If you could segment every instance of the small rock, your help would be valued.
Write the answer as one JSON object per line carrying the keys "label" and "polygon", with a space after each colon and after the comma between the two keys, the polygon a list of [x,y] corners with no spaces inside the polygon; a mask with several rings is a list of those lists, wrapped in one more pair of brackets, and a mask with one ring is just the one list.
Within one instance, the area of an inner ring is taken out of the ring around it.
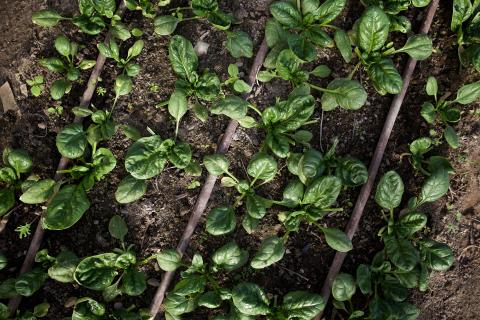
{"label": "small rock", "polygon": [[26,97],[28,97],[28,89],[26,84],[21,84],[20,87],[21,94]]}
{"label": "small rock", "polygon": [[198,40],[194,48],[194,50],[198,56],[201,56],[207,54],[209,46],[210,46],[209,44],[201,40]]}
{"label": "small rock", "polygon": [[159,287],[160,283],[158,279],[152,278],[151,278],[147,280],[148,285],[155,287]]}
{"label": "small rock", "polygon": [[72,308],[75,304],[77,300],[77,298],[75,297],[69,297],[65,303],[64,306],[66,308]]}
{"label": "small rock", "polygon": [[38,123],[38,126],[37,124],[38,128],[42,129],[46,129],[46,124],[44,123]]}

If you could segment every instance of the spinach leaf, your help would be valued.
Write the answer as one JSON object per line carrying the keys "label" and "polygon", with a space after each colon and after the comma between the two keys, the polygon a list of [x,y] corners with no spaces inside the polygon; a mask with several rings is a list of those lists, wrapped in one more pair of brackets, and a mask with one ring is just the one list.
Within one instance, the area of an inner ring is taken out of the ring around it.
{"label": "spinach leaf", "polygon": [[281,260],[285,253],[285,249],[283,239],[276,236],[272,236],[263,240],[261,245],[258,251],[252,260],[250,264],[252,268],[257,269],[262,269],[267,267]]}

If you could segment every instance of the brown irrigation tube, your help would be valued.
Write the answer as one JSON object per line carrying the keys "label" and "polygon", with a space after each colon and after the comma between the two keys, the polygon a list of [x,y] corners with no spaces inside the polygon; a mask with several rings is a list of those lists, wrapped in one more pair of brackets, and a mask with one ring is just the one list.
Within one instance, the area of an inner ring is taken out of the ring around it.
{"label": "brown irrigation tube", "polygon": [[[373,156],[369,169],[369,174],[367,182],[362,187],[349,222],[346,228],[346,234],[351,240],[356,232],[366,204],[369,198],[371,192],[390,136],[397,117],[401,107],[411,80],[415,68],[417,63],[415,59],[409,58],[403,73],[403,86],[401,92],[395,96],[392,102]],[[346,256],[346,253],[336,252],[335,256],[331,265],[326,279],[321,292],[325,302],[329,300],[333,281],[339,272]],[[439,0],[433,0],[428,9],[422,25],[419,32],[425,34],[429,32],[436,10],[439,4]],[[322,315],[321,312],[314,320],[320,320]]]}
{"label": "brown irrigation tube", "polygon": [[[193,212],[190,218],[182,236],[177,246],[177,251],[182,255],[185,253],[194,231],[198,224],[204,212],[214,187],[217,177],[216,175],[208,174],[194,207]],[[159,288],[158,288],[150,307],[150,314],[154,317],[159,313],[162,303],[169,285],[173,279],[175,272],[166,272],[162,278]],[[249,84],[252,88],[255,82],[257,74],[262,65],[268,50],[268,47],[265,39],[264,39],[256,55],[247,80]],[[227,152],[235,132],[238,126],[238,122],[231,119],[217,147],[216,152],[223,154]],[[246,94],[242,97],[246,99],[250,96]]]}
{"label": "brown irrigation tube", "polygon": [[[79,106],[81,107],[88,108],[95,90],[98,80],[103,69],[106,57],[100,53],[99,54],[96,61],[96,64],[89,78],[86,89],[81,97]],[[23,274],[31,269],[36,255],[41,245],[46,230],[43,228],[41,218],[40,218],[22,266],[20,270],[20,274]],[[62,156],[59,162],[54,179],[56,181],[60,181],[63,175],[59,171],[65,170],[70,160],[67,158]],[[19,295],[11,298],[8,305],[11,317],[15,314],[20,304],[22,297]],[[122,16],[125,9],[125,4],[122,0],[116,12],[116,15]],[[106,36],[104,42],[108,43],[113,34],[109,31]],[[72,123],[80,123],[83,118],[75,117]]]}

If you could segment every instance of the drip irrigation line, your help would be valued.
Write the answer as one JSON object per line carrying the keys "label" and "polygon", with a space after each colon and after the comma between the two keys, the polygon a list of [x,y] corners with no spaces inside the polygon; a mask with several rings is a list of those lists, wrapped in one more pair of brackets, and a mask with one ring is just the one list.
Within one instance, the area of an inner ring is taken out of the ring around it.
{"label": "drip irrigation line", "polygon": [[[208,174],[194,207],[193,212],[191,216],[180,240],[177,246],[177,251],[183,256],[188,246],[192,236],[205,210],[218,176]],[[158,288],[150,307],[150,314],[155,317],[159,312],[169,285],[173,279],[175,272],[171,271],[165,273]],[[253,88],[256,81],[256,76],[262,65],[268,51],[268,47],[265,38],[261,44],[258,50],[248,76],[247,83]],[[218,143],[216,152],[222,154],[226,153],[231,143],[234,134],[238,126],[238,121],[234,120],[230,120],[220,142]],[[248,99],[250,95],[246,93],[242,98]]]}
{"label": "drip irrigation line", "polygon": [[[38,221],[37,226],[19,273],[20,275],[31,270],[35,257],[42,243],[45,232],[42,223],[42,215]],[[105,56],[100,53],[99,52],[94,69],[92,71],[88,81],[87,86],[80,100],[80,107],[88,108],[96,88],[98,81],[106,60]],[[63,176],[63,174],[59,172],[65,170],[71,159],[62,156],[57,167],[54,179],[57,182],[61,180]],[[11,317],[14,316],[21,302],[22,296],[18,295],[10,299],[8,306]],[[115,14],[121,17],[125,10],[125,2],[121,1]],[[113,35],[110,30],[106,35],[104,43],[107,44]],[[73,123],[81,123],[83,118],[75,116]]]}
{"label": "drip irrigation line", "polygon": [[[370,196],[389,139],[394,125],[409,86],[414,71],[417,63],[416,59],[409,58],[403,73],[403,84],[401,92],[395,96],[392,101],[391,106],[375,149],[369,169],[368,180],[362,187],[348,224],[346,228],[346,233],[349,239],[352,240],[357,230],[366,204]],[[339,272],[346,257],[346,253],[336,252],[335,256],[333,260],[321,291],[325,304],[329,299],[333,281]],[[436,11],[439,5],[439,0],[433,0],[428,8],[423,23],[418,33],[425,34],[429,32]],[[320,320],[323,313],[320,313],[314,320]]]}

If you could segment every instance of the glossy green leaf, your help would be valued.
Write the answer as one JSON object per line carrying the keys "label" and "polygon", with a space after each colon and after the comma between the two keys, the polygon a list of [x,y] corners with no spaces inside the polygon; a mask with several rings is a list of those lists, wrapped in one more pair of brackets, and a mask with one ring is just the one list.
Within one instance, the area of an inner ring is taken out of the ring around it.
{"label": "glossy green leaf", "polygon": [[356,292],[356,285],[355,280],[352,275],[345,273],[339,273],[335,278],[332,285],[332,294],[336,301],[349,301]]}
{"label": "glossy green leaf", "polygon": [[205,167],[210,174],[218,176],[227,172],[229,167],[230,163],[228,159],[225,155],[221,154],[212,154],[214,155],[209,155],[205,156],[203,162]]}
{"label": "glossy green leaf", "polygon": [[229,206],[218,206],[211,210],[208,214],[206,220],[206,231],[211,234],[216,236],[221,235],[227,234],[231,232],[235,229],[236,223],[235,215],[233,209]]}
{"label": "glossy green leaf", "polygon": [[232,291],[232,300],[234,305],[241,313],[254,316],[259,315],[267,315],[270,311],[269,306],[269,302],[267,297],[263,290],[257,285],[252,283],[247,283],[243,282],[235,286]]}
{"label": "glossy green leaf", "polygon": [[316,179],[306,188],[302,203],[305,204],[313,204],[317,207],[322,208],[327,208],[335,203],[341,190],[342,184],[340,179],[334,176],[324,176]]}
{"label": "glossy green leaf", "polygon": [[145,137],[138,140],[132,145],[128,149],[125,160],[125,168],[135,179],[148,179],[157,175],[162,171],[167,161],[167,153],[173,144],[173,140],[162,140],[159,136],[155,135],[149,137]]}
{"label": "glossy green leaf", "polygon": [[401,238],[394,234],[392,235],[388,235],[383,238],[387,254],[394,265],[402,269],[402,270],[409,271],[413,269],[419,261],[419,255],[417,250],[413,246],[407,239]]}
{"label": "glossy green leaf", "polygon": [[51,10],[41,10],[34,12],[32,15],[32,21],[33,23],[43,27],[52,27],[57,25],[60,21],[64,19],[62,16],[55,11]]}
{"label": "glossy green leaf", "polygon": [[15,284],[15,290],[19,295],[28,297],[31,296],[42,287],[44,283],[48,276],[46,272],[40,268],[34,268],[34,269],[26,272],[22,274],[16,279]]}
{"label": "glossy green leaf", "polygon": [[100,291],[105,289],[112,284],[113,280],[118,274],[115,264],[119,256],[117,253],[104,253],[84,258],[78,265],[74,274],[75,281],[88,289]]}
{"label": "glossy green leaf", "polygon": [[243,119],[247,115],[247,111],[249,106],[248,102],[241,98],[236,96],[226,96],[226,97],[213,105],[210,110],[212,114],[222,114],[236,120]]}
{"label": "glossy green leaf", "polygon": [[455,258],[452,249],[448,245],[428,239],[421,242],[421,251],[422,259],[428,267],[435,271],[445,271],[449,269],[453,264]]}
{"label": "glossy green leaf", "polygon": [[262,269],[267,267],[281,260],[285,253],[285,249],[283,239],[276,236],[272,236],[263,240],[257,252],[253,258],[250,264],[252,268],[257,269]]}
{"label": "glossy green leaf", "polygon": [[231,55],[235,58],[245,57],[250,58],[253,56],[253,43],[250,37],[246,32],[240,31],[234,32],[227,32],[227,41],[226,46]]}
{"label": "glossy green leaf", "polygon": [[143,272],[139,271],[134,268],[130,268],[124,271],[122,280],[121,289],[124,293],[130,296],[138,296],[142,294],[145,290],[147,285],[145,276]]}
{"label": "glossy green leaf", "polygon": [[403,80],[401,76],[390,58],[383,58],[373,63],[367,68],[367,72],[374,85],[375,88],[379,93],[383,95],[387,93],[394,94],[398,94],[401,90],[403,86]]}
{"label": "glossy green leaf", "polygon": [[232,241],[223,246],[215,251],[212,256],[212,260],[215,265],[216,269],[223,269],[227,271],[232,271],[241,267],[247,263],[248,259],[248,253],[246,250],[242,250],[236,243]]}
{"label": "glossy green leaf", "polygon": [[457,96],[454,102],[464,105],[470,104],[476,101],[480,96],[480,81],[477,82],[465,85],[459,88],[457,92]]}
{"label": "glossy green leaf", "polygon": [[71,159],[75,159],[83,156],[87,145],[86,133],[83,129],[83,126],[79,123],[76,123],[65,126],[60,132],[57,136],[56,141],[56,145],[61,155]]}
{"label": "glossy green leaf", "polygon": [[408,38],[404,46],[395,52],[403,52],[407,54],[414,59],[419,60],[424,60],[428,58],[432,53],[433,48],[432,45],[432,39],[428,35],[423,34],[415,35]]}
{"label": "glossy green leaf", "polygon": [[375,197],[375,202],[383,208],[388,210],[392,210],[400,205],[404,190],[404,185],[402,180],[400,176],[394,171],[389,171],[381,178],[377,186]]}
{"label": "glossy green leaf", "polygon": [[351,250],[352,250],[353,246],[350,239],[347,236],[344,232],[338,229],[334,228],[323,228],[321,229],[325,236],[326,241],[329,246],[335,250],[341,252],[347,252]]}
{"label": "glossy green leaf", "polygon": [[20,196],[20,200],[25,203],[30,204],[39,204],[44,202],[48,200],[52,196],[54,191],[55,181],[51,179],[44,179],[34,183]]}
{"label": "glossy green leaf", "polygon": [[22,149],[14,149],[9,152],[7,157],[7,161],[10,166],[16,171],[17,175],[21,174],[22,173],[27,173],[32,170],[31,169],[33,165],[31,156],[24,150]]}
{"label": "glossy green leaf", "polygon": [[445,138],[445,139],[449,145],[451,147],[455,149],[459,147],[459,138],[456,132],[451,126],[447,126],[444,131],[443,134]]}
{"label": "glossy green leaf", "polygon": [[382,9],[376,6],[369,6],[363,13],[359,20],[357,32],[357,36],[359,45],[362,50],[368,53],[380,50],[384,45],[388,37],[390,22],[388,17]]}
{"label": "glossy green leaf", "polygon": [[349,63],[352,59],[353,58],[352,47],[350,39],[345,31],[341,29],[337,29],[335,32],[334,37],[335,43],[341,55],[345,61],[345,62]]}
{"label": "glossy green leaf", "polygon": [[248,174],[256,180],[261,180],[268,181],[272,180],[275,176],[277,172],[277,161],[271,156],[267,154],[263,153],[256,153],[251,159],[248,165],[247,170]]}
{"label": "glossy green leaf", "polygon": [[65,79],[59,79],[54,82],[50,88],[50,92],[51,96],[54,100],[60,100],[64,95],[70,91],[72,86],[71,82]]}
{"label": "glossy green leaf", "polygon": [[361,84],[357,81],[344,78],[337,78],[330,82],[323,94],[321,100],[323,110],[328,111],[332,110],[338,106],[350,110],[357,110],[363,106],[367,99],[367,93]]}
{"label": "glossy green leaf", "polygon": [[108,229],[111,236],[123,242],[125,237],[128,232],[128,228],[123,218],[118,215],[114,215],[109,221]]}
{"label": "glossy green leaf", "polygon": [[286,294],[283,298],[281,309],[286,311],[290,319],[312,319],[320,313],[325,307],[325,303],[323,299],[320,295],[304,291],[293,291]]}
{"label": "glossy green leaf", "polygon": [[181,256],[176,250],[168,249],[160,252],[156,254],[156,258],[159,266],[162,270],[167,271],[174,271],[182,264],[181,257]]}
{"label": "glossy green leaf", "polygon": [[270,7],[270,11],[272,15],[278,22],[287,27],[292,28],[298,27],[302,24],[302,19],[301,14],[293,4],[289,2],[279,1],[275,1]]}
{"label": "glossy green leaf", "polygon": [[196,70],[198,66],[198,59],[193,48],[193,46],[190,41],[183,37],[179,35],[175,35],[170,41],[169,50],[169,58],[173,69],[175,73],[181,77],[190,81],[193,81],[193,75]]}

